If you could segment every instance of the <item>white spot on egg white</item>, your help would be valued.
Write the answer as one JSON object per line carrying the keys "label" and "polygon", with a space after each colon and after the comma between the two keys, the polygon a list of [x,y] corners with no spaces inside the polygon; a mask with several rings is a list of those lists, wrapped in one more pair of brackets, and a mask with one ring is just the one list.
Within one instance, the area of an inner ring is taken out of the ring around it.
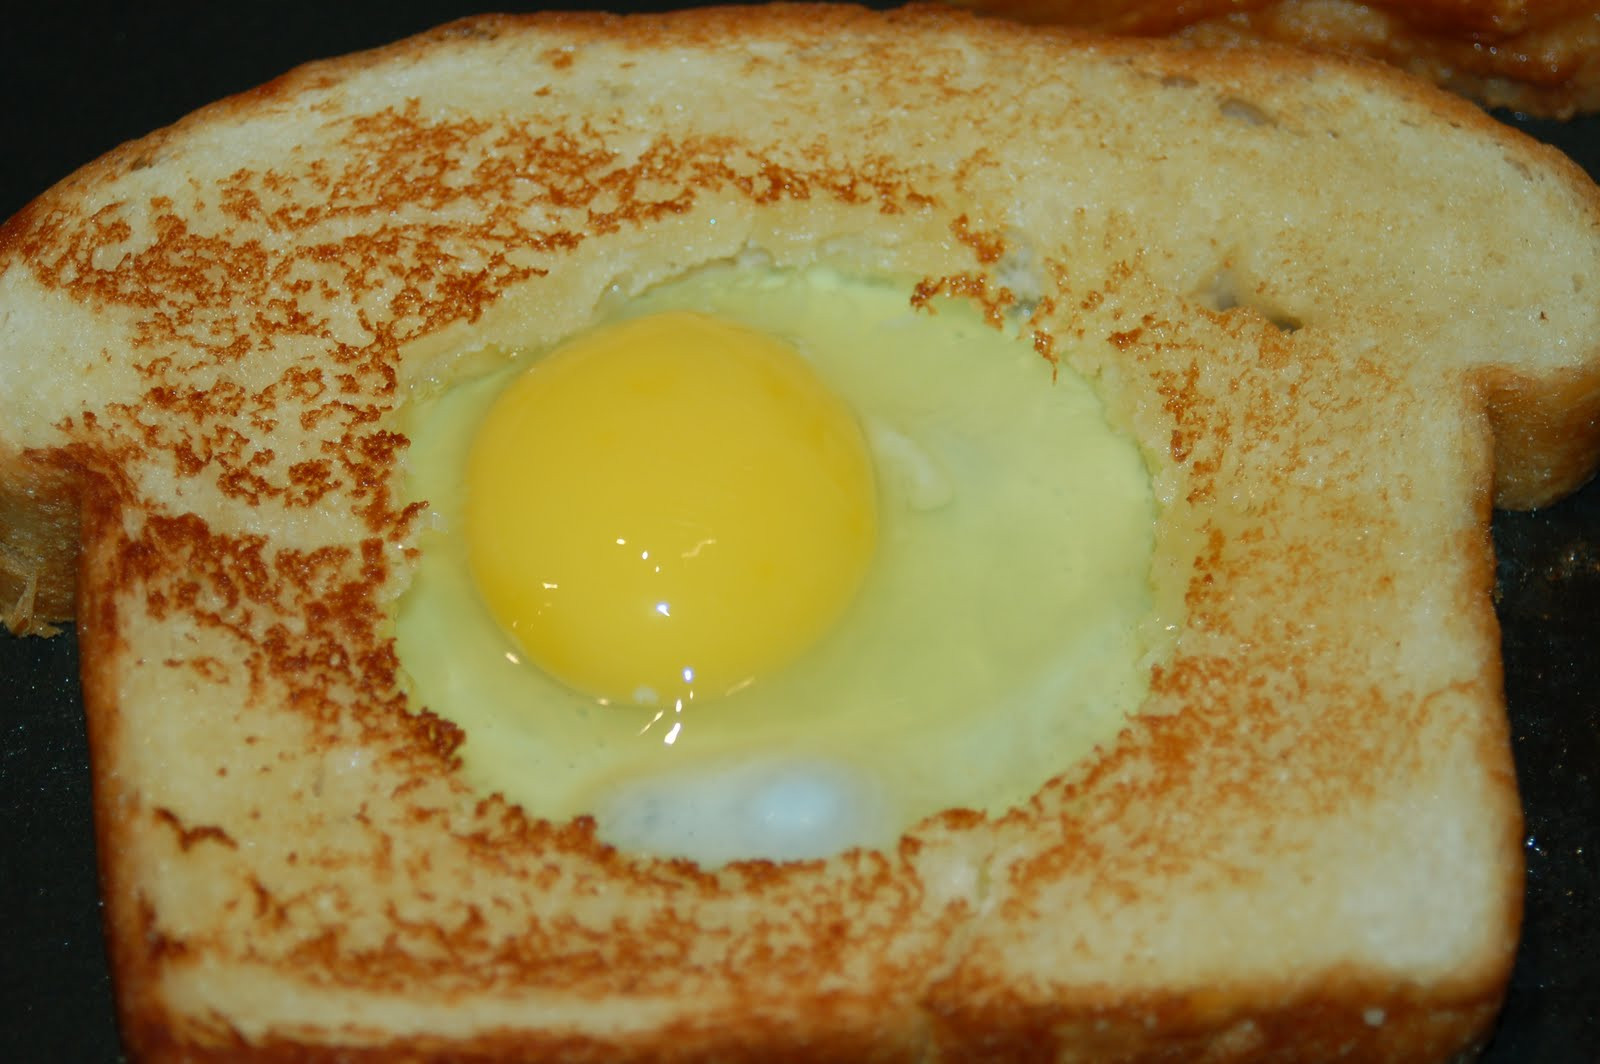
{"label": "white spot on egg white", "polygon": [[867,425],[869,443],[881,467],[896,477],[911,507],[920,513],[936,510],[949,504],[954,497],[954,487],[949,475],[927,449],[905,434],[873,420]]}
{"label": "white spot on egg white", "polygon": [[595,812],[601,838],[624,849],[663,856],[685,857],[710,866],[741,859],[801,860],[831,856],[852,847],[888,845],[893,835],[883,795],[875,782],[846,763],[822,759],[792,760],[768,757],[715,765],[702,763],[680,772],[625,782],[601,797]]}

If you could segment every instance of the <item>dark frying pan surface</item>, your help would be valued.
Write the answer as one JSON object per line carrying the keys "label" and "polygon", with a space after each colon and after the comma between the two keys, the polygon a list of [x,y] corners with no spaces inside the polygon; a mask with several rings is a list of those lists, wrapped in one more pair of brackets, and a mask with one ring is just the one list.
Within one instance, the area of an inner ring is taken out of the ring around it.
{"label": "dark frying pan surface", "polygon": [[[1516,759],[1527,812],[1528,893],[1523,942],[1504,1014],[1487,1061],[1552,1063],[1600,1060],[1600,712],[1600,638],[1600,489],[1600,483],[1544,513],[1497,515],[1494,532],[1500,559],[1499,603]],[[254,86],[305,60],[372,46],[473,11],[467,4],[393,3],[371,10],[325,2],[194,6],[183,17],[162,13],[162,5],[127,5],[87,11],[66,3],[10,20],[0,43],[0,219],[59,178],[117,143],[158,127],[217,97]],[[87,758],[74,641],[70,633],[51,641],[0,636],[0,983],[0,1055],[9,1060],[95,1062],[119,1058],[109,980],[100,933]],[[1501,116],[1564,150],[1592,173],[1600,176],[1600,119],[1535,124]],[[614,9],[672,6],[618,3]]]}

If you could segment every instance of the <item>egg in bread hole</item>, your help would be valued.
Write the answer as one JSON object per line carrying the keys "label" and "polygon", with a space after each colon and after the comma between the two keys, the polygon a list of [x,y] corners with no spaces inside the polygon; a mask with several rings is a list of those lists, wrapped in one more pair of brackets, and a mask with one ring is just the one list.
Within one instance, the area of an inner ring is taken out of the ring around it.
{"label": "egg in bread hole", "polygon": [[395,639],[412,698],[463,727],[462,772],[470,783],[550,820],[592,815],[600,838],[627,851],[717,864],[737,859],[802,859],[891,844],[915,823],[950,807],[1003,813],[1116,735],[1142,700],[1161,632],[1150,587],[1155,509],[1150,478],[1135,444],[1109,426],[1097,395],[1080,375],[1044,360],[1014,327],[996,329],[963,300],[913,307],[911,284],[858,278],[823,267],[789,270],[730,263],[711,266],[604,307],[598,324],[548,351],[499,351],[502,367],[442,388],[407,405],[409,493],[430,506],[414,579],[399,608]]}

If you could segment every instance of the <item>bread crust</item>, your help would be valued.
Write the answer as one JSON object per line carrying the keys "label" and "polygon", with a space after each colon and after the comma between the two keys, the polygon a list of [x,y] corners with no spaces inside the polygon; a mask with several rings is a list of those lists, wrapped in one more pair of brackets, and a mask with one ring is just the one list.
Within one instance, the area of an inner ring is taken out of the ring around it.
{"label": "bread crust", "polygon": [[74,473],[49,458],[24,453],[12,464],[16,467],[0,472],[0,529],[6,530],[0,541],[0,623],[17,635],[54,635],[54,623],[66,620],[73,615],[76,580],[79,506]]}
{"label": "bread crust", "polygon": [[[590,823],[552,824],[469,790],[453,775],[457,730],[406,700],[383,612],[403,578],[418,508],[396,490],[405,444],[388,422],[408,383],[442,366],[466,329],[505,331],[503,293],[578,273],[590,300],[613,277],[636,287],[753,242],[802,263],[829,239],[856,268],[898,270],[914,251],[927,299],[970,298],[1002,317],[1017,297],[998,280],[1028,231],[1005,217],[989,143],[946,163],[811,136],[842,104],[814,83],[847,85],[878,52],[905,107],[943,98],[953,129],[987,108],[999,55],[1078,62],[1161,93],[1203,93],[1233,139],[1266,124],[1302,135],[1350,101],[1298,98],[1281,87],[1317,75],[1435,127],[1469,129],[1592,227],[1597,197],[1574,172],[1462,106],[1392,75],[1271,52],[1251,68],[1187,49],[1022,31],[924,11],[881,16],[833,8],[708,12],[634,21],[585,16],[468,20],[379,52],[309,66],[106,156],[0,229],[0,294],[93,309],[132,350],[97,400],[0,435],[0,483],[18,498],[43,452],[68,456],[84,529],[79,596],[101,859],[122,1027],[133,1053],[149,1059],[417,1058],[808,1059],[1160,1058],[1280,1059],[1336,1046],[1376,1059],[1443,1059],[1484,1034],[1505,983],[1520,913],[1520,824],[1499,690],[1487,521],[1491,493],[1538,502],[1593,471],[1593,438],[1552,453],[1592,403],[1595,355],[1441,365],[1352,355],[1343,342],[1372,308],[1311,269],[1306,300],[1236,244],[1200,264],[1164,259],[1135,220],[1067,222],[1097,257],[1058,263],[1027,322],[1040,351],[1097,377],[1122,426],[1146,447],[1166,509],[1160,538],[1188,618],[1177,652],[1157,669],[1150,706],[1111,752],[1047,785],[1030,806],[994,820],[958,810],[918,827],[894,850],[784,866],[753,862],[719,870],[622,856],[597,842]],[[532,51],[552,94],[597,62],[624,67],[675,49],[726,63],[731,41],[746,49],[745,73],[811,115],[776,138],[728,138],[715,124],[649,137],[612,115],[526,124],[426,107],[401,89],[365,112],[341,95],[364,73],[410,72],[472,49]],[[1310,940],[1276,956],[1269,941],[1301,921],[1262,913],[1255,933],[1230,904],[1295,902],[1307,877],[1357,867],[1360,838],[1398,861],[1434,827],[1455,831],[1454,801],[1474,810],[1467,864],[1480,919],[1441,960],[1422,949],[1390,968]],[[322,167],[209,166],[194,148],[240,124],[306,113],[345,131]],[[1412,685],[1388,649],[1357,665],[1339,640],[1369,625],[1400,638],[1384,608],[1351,616],[1328,600],[1392,603],[1414,594],[1441,602],[1446,660]],[[1432,458],[1368,468],[1347,452],[1370,416]],[[585,321],[584,294],[559,289],[534,327],[555,336]],[[1387,552],[1426,544],[1449,561],[1415,580]],[[1234,943],[1189,930],[1175,898],[1194,899]],[[1007,143],[1019,159],[1053,134],[1040,124]],[[207,780],[161,780],[164,766],[199,760]],[[734,239],[690,230],[712,210]],[[1540,327],[1492,318],[1512,341]],[[253,310],[248,330],[223,327],[240,307]],[[1231,306],[1206,302],[1225,274]],[[1030,941],[1072,956],[1029,957]]]}

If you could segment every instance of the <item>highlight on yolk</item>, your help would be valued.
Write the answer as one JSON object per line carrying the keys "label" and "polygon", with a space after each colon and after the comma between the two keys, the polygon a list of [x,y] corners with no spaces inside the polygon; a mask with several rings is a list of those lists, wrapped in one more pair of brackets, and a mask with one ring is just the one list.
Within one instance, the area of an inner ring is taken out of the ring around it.
{"label": "highlight on yolk", "polygon": [[726,695],[789,663],[828,630],[856,594],[874,550],[877,520],[874,475],[865,439],[851,410],[792,348],[773,337],[703,314],[675,311],[615,324],[578,337],[532,366],[496,400],[473,442],[467,468],[465,526],[472,574],[493,614],[533,662],[572,687],[605,701],[674,704]]}

